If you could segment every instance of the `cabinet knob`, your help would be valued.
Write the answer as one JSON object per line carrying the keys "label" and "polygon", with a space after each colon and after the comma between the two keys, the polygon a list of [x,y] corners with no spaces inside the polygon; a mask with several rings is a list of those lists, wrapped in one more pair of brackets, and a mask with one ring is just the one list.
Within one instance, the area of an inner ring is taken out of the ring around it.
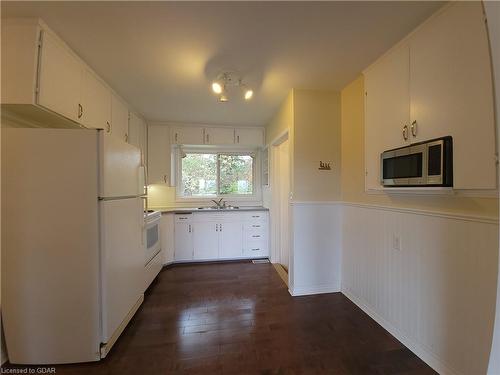
{"label": "cabinet knob", "polygon": [[417,127],[417,122],[415,119],[411,124],[410,129],[411,127],[411,133],[413,137],[416,137],[418,128]]}
{"label": "cabinet knob", "polygon": [[78,107],[78,119],[80,119],[82,117],[83,113],[83,107],[79,102]]}
{"label": "cabinet knob", "polygon": [[109,121],[106,121],[106,132],[109,133],[110,133],[111,129],[111,125],[110,125]]}
{"label": "cabinet knob", "polygon": [[164,184],[165,183],[167,183],[167,175],[163,175]]}
{"label": "cabinet knob", "polygon": [[206,137],[206,142],[209,143],[209,134],[207,134]]}
{"label": "cabinet knob", "polygon": [[404,140],[407,141],[409,136],[409,132],[408,125],[404,125],[402,129],[402,135]]}
{"label": "cabinet knob", "polygon": [[128,142],[129,138],[128,139],[128,134],[125,134],[125,142],[129,143]]}

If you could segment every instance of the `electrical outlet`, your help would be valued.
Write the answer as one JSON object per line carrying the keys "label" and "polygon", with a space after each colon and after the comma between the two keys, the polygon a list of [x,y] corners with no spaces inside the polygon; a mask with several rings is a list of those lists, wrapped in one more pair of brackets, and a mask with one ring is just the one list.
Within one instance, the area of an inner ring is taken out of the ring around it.
{"label": "electrical outlet", "polygon": [[392,241],[392,246],[394,250],[400,251],[401,249],[401,240],[399,235],[393,234]]}

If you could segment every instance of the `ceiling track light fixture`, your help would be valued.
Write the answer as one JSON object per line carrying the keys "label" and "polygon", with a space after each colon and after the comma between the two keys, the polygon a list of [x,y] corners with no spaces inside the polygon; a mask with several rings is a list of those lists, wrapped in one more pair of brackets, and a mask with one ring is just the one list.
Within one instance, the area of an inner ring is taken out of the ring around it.
{"label": "ceiling track light fixture", "polygon": [[211,86],[213,91],[218,97],[218,101],[224,103],[229,101],[228,93],[229,89],[233,87],[240,89],[242,93],[242,97],[247,101],[253,98],[253,90],[246,85],[240,76],[234,72],[223,72],[217,76],[217,78],[213,81]]}

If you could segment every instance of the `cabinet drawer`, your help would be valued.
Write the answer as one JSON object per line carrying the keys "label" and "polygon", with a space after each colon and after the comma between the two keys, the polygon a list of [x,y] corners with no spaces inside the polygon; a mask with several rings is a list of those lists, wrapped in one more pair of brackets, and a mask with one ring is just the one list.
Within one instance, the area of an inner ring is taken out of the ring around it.
{"label": "cabinet drawer", "polygon": [[242,219],[245,221],[254,223],[255,222],[266,222],[268,217],[267,212],[265,211],[253,211],[251,212],[246,212],[242,214]]}
{"label": "cabinet drawer", "polygon": [[243,256],[248,257],[259,257],[268,256],[268,249],[267,242],[263,241],[253,241],[252,243],[248,243],[243,250]]}
{"label": "cabinet drawer", "polygon": [[267,232],[264,230],[259,229],[257,230],[252,230],[244,231],[244,240],[247,241],[260,241],[267,240]]}
{"label": "cabinet drawer", "polygon": [[247,223],[244,224],[244,228],[245,232],[255,231],[259,232],[263,231],[267,231],[268,223],[264,220],[261,221],[258,221]]}
{"label": "cabinet drawer", "polygon": [[192,220],[192,214],[175,214],[175,221],[176,223],[181,222],[191,222]]}

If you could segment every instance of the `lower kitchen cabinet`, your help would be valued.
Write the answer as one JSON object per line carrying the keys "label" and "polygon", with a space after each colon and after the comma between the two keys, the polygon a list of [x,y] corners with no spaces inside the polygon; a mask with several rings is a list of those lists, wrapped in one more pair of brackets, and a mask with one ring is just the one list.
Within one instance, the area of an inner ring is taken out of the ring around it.
{"label": "lower kitchen cabinet", "polygon": [[174,261],[184,261],[193,259],[193,228],[191,222],[191,215],[186,215],[175,215],[174,233],[175,244]]}
{"label": "lower kitchen cabinet", "polygon": [[268,214],[264,211],[247,212],[222,212],[175,214],[174,223],[175,238],[174,249],[174,261],[178,262],[189,261],[198,261],[224,259],[257,258],[269,256],[268,237]]}
{"label": "lower kitchen cabinet", "polygon": [[214,221],[197,221],[193,227],[194,228],[193,237],[193,258],[201,260],[211,260],[218,259],[219,255],[219,232],[218,230],[219,224]]}
{"label": "lower kitchen cabinet", "polygon": [[242,230],[243,226],[241,221],[237,221],[233,222],[229,221],[220,224],[220,252],[219,254],[220,258],[241,258],[243,255],[243,243]]}

